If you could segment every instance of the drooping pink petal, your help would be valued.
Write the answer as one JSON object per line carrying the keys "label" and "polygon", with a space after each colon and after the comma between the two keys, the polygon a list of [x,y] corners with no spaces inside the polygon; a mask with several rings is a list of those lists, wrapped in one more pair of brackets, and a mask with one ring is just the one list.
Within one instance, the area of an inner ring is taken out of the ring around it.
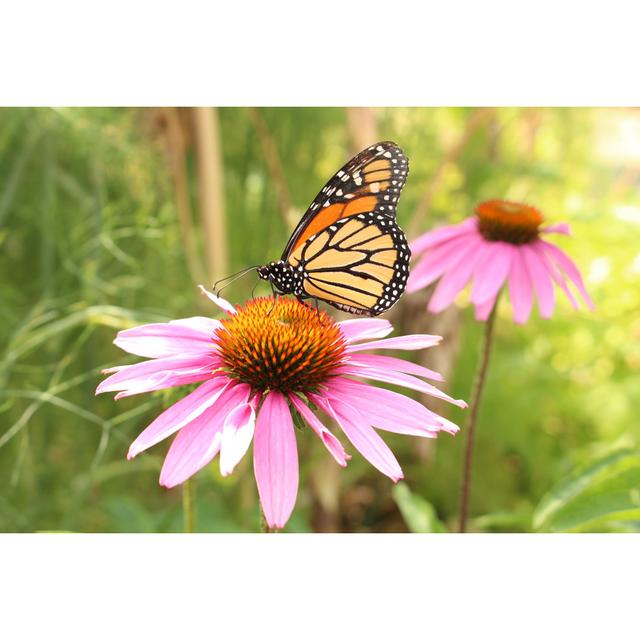
{"label": "drooping pink petal", "polygon": [[373,466],[396,482],[403,478],[403,472],[396,458],[391,450],[373,428],[364,422],[359,412],[351,406],[336,399],[329,401],[324,398],[314,394],[312,398],[314,402],[320,406],[325,413],[336,420],[351,443]]}
{"label": "drooping pink petal", "polygon": [[366,367],[351,366],[347,364],[339,367],[335,372],[344,375],[349,375],[366,378],[403,386],[447,401],[465,409],[467,405],[463,400],[455,400],[434,386],[410,375],[394,371],[390,371],[370,366]]}
{"label": "drooping pink petal", "polygon": [[211,376],[211,372],[218,366],[216,357],[207,353],[197,353],[183,356],[171,356],[105,370],[104,373],[116,372],[101,382],[96,390],[96,394],[113,391],[130,391],[129,395],[181,384],[180,378],[198,376],[203,380]]}
{"label": "drooping pink petal", "polygon": [[279,392],[272,391],[267,395],[259,412],[254,437],[254,470],[261,504],[267,523],[271,527],[282,528],[288,520],[295,504],[298,490],[298,457],[294,427],[286,400]]}
{"label": "drooping pink petal", "polygon": [[533,286],[531,282],[525,260],[519,249],[514,247],[512,251],[513,255],[512,266],[509,276],[509,296],[512,304],[514,321],[519,324],[525,323],[529,318],[533,305]]}
{"label": "drooping pink petal", "polygon": [[229,313],[233,314],[237,314],[235,307],[230,303],[226,300],[222,298],[217,296],[211,292],[207,290],[201,283],[198,287],[203,295],[207,297],[219,307],[223,310]]}
{"label": "drooping pink petal", "polygon": [[418,350],[434,346],[441,342],[442,337],[428,334],[412,334],[414,335],[401,336],[354,345],[348,345],[346,350],[349,353],[373,349],[388,349],[411,350]]}
{"label": "drooping pink petal", "polygon": [[481,321],[486,321],[489,317],[493,308],[496,304],[497,294],[495,294],[494,297],[480,304],[475,304],[475,316],[476,320]]}
{"label": "drooping pink petal", "polygon": [[550,225],[541,228],[539,232],[546,233],[556,233],[566,235],[571,235],[570,225],[566,223],[558,223]]}
{"label": "drooping pink petal", "polygon": [[418,237],[410,243],[410,248],[413,254],[417,255],[435,247],[442,243],[462,235],[477,231],[477,224],[475,218],[471,217],[456,225],[440,227],[432,231],[426,233]]}
{"label": "drooping pink petal", "polygon": [[551,277],[546,266],[529,245],[523,245],[520,249],[526,263],[529,276],[531,280],[538,300],[538,304],[541,317],[548,319],[551,317],[555,306],[555,293]]}
{"label": "drooping pink petal", "polygon": [[364,354],[356,353],[350,357],[349,364],[367,366],[373,366],[379,368],[386,368],[390,370],[394,370],[442,382],[444,378],[437,372],[420,365],[402,359],[382,355]]}
{"label": "drooping pink petal", "polygon": [[[384,415],[387,420],[410,425],[417,428],[423,427],[430,431],[435,432],[442,430],[455,434],[460,428],[413,399],[389,390],[375,387],[362,382],[345,378],[337,378],[326,384],[328,392],[340,395],[344,394],[353,401],[357,402],[358,406],[367,404],[369,409],[374,409],[380,415]],[[374,426],[386,428],[373,422]]]}
{"label": "drooping pink petal", "polygon": [[160,484],[170,488],[182,483],[210,462],[217,454],[220,448],[222,437],[221,431],[226,418],[235,407],[245,401],[249,393],[249,387],[243,383],[225,387],[217,403],[207,408],[204,412],[180,430],[169,449],[160,474]]}
{"label": "drooping pink petal", "polygon": [[480,249],[482,245],[479,241],[476,249],[470,251],[466,259],[456,266],[457,267],[446,272],[442,277],[429,301],[427,308],[430,312],[436,314],[442,311],[452,303],[460,292],[465,288],[473,273],[476,265],[481,257],[482,253]]}
{"label": "drooping pink petal", "polygon": [[594,310],[595,306],[584,285],[580,272],[575,264],[564,252],[554,245],[541,239],[539,243],[543,246],[546,253],[567,276],[575,286],[589,309]]}
{"label": "drooping pink petal", "polygon": [[347,465],[347,461],[351,456],[347,455],[341,443],[331,431],[324,425],[304,402],[292,392],[288,397],[290,401],[306,422],[321,440],[329,452],[334,458],[338,464],[344,467]]}
{"label": "drooping pink petal", "polygon": [[249,448],[253,437],[256,417],[254,407],[249,403],[243,403],[233,408],[226,418],[221,433],[220,462],[220,473],[224,478],[230,474]]}
{"label": "drooping pink petal", "polygon": [[569,288],[565,280],[564,274],[557,266],[547,255],[543,247],[540,242],[535,242],[530,245],[545,265],[554,282],[561,288],[569,300],[574,309],[579,309],[579,304],[573,293]]}
{"label": "drooping pink petal", "polygon": [[[389,401],[389,396],[381,394],[374,401],[369,395],[366,399],[351,394],[344,388],[334,385],[322,394],[328,401],[338,400],[350,405],[359,412],[363,420],[374,427],[400,434],[431,438],[435,438],[442,425],[430,420],[429,424],[401,414],[395,407],[384,405],[384,401]],[[373,391],[379,390],[372,387]],[[397,397],[401,394],[393,394]]]}
{"label": "drooping pink petal", "polygon": [[376,338],[383,338],[392,332],[393,328],[389,321],[382,319],[352,319],[342,321],[337,323],[341,330],[345,338],[347,343]]}
{"label": "drooping pink petal", "polygon": [[174,404],[157,417],[136,439],[130,446],[127,457],[131,459],[140,453],[174,433],[191,422],[208,408],[214,405],[224,391],[236,384],[225,377],[220,376],[205,382],[194,391]]}
{"label": "drooping pink petal", "polygon": [[506,280],[510,270],[512,262],[512,253],[511,248],[507,243],[501,242],[485,243],[489,248],[477,264],[475,270],[475,275],[471,295],[471,300],[474,304],[479,305],[494,299]]}
{"label": "drooping pink petal", "polygon": [[424,257],[412,270],[407,285],[407,292],[414,292],[431,284],[449,270],[455,268],[476,249],[481,240],[480,235],[474,234],[455,238],[440,245]]}
{"label": "drooping pink petal", "polygon": [[158,358],[191,353],[210,353],[214,350],[213,333],[207,330],[203,330],[203,326],[200,322],[197,329],[195,323],[189,325],[185,322],[194,319],[184,319],[184,321],[174,321],[166,323],[155,323],[143,325],[118,332],[114,344],[125,351],[139,356],[151,358]]}

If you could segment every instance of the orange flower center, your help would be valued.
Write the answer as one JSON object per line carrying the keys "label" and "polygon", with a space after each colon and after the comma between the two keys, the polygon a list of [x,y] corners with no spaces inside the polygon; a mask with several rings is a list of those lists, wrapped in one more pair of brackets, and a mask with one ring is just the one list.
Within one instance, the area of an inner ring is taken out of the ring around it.
{"label": "orange flower center", "polygon": [[520,203],[501,200],[490,200],[476,205],[475,213],[479,220],[478,227],[481,234],[489,241],[503,241],[518,245],[529,243],[537,238],[540,225],[545,221],[539,210],[532,206]]}
{"label": "orange flower center", "polygon": [[335,321],[327,314],[295,299],[279,297],[255,298],[237,309],[236,315],[229,314],[216,331],[216,339],[226,372],[232,378],[248,384],[254,389],[264,391],[269,390],[306,392],[315,390],[333,374],[334,369],[344,361],[345,343],[343,335]]}

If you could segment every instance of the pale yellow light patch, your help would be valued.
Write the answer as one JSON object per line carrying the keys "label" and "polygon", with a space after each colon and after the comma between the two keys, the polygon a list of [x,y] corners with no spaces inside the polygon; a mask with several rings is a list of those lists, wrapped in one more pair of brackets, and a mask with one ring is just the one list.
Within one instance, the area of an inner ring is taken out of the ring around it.
{"label": "pale yellow light patch", "polygon": [[397,257],[397,252],[394,248],[393,250],[386,250],[377,252],[371,259],[374,262],[380,263],[388,266],[393,267]]}
{"label": "pale yellow light patch", "polygon": [[389,160],[380,159],[370,163],[365,167],[366,171],[363,173],[368,174],[380,170],[387,169],[391,166]]}
{"label": "pale yellow light patch", "polygon": [[308,245],[304,251],[304,257],[307,262],[320,252],[326,247],[330,237],[328,232],[325,231],[320,234]]}
{"label": "pale yellow light patch", "polygon": [[337,269],[345,267],[362,260],[366,257],[365,253],[358,251],[340,251],[336,249],[327,249],[311,261],[307,262],[307,271],[311,272],[318,269],[335,267]]}
{"label": "pale yellow light patch", "polygon": [[[313,275],[313,280],[319,283],[322,282],[322,287],[329,283],[333,286],[340,286],[344,285],[356,288],[375,296],[380,297],[383,291],[383,286],[381,282],[345,272],[323,272]],[[349,291],[354,294],[358,293],[350,289]]]}
{"label": "pale yellow light patch", "polygon": [[353,300],[345,298],[339,295],[322,290],[317,287],[311,282],[309,280],[305,280],[303,286],[305,291],[309,296],[321,299],[322,300],[328,300],[363,309],[368,308],[368,305],[364,304],[358,304]]}
{"label": "pale yellow light patch", "polygon": [[377,237],[381,235],[380,229],[373,225],[367,225],[365,228],[342,241],[339,245],[342,248],[349,248],[355,245]]}
{"label": "pale yellow light patch", "polygon": [[393,241],[391,236],[387,235],[382,235],[362,244],[361,244],[356,248],[360,249],[365,250],[377,250],[384,249],[393,248]]}
{"label": "pale yellow light patch", "polygon": [[388,180],[391,178],[391,174],[389,170],[382,171],[376,171],[371,173],[367,173],[366,176],[368,182],[373,182],[377,181]]}
{"label": "pale yellow light patch", "polygon": [[394,273],[393,269],[389,267],[371,263],[366,263],[352,268],[353,272],[354,271],[372,276],[382,281],[387,282],[391,281]]}
{"label": "pale yellow light patch", "polygon": [[288,258],[288,261],[292,266],[297,267],[301,261],[303,244],[301,246],[294,251]]}
{"label": "pale yellow light patch", "polygon": [[359,229],[365,228],[365,224],[356,220],[352,220],[343,224],[333,237],[331,241],[330,245],[336,245],[343,239],[350,234],[355,232]]}

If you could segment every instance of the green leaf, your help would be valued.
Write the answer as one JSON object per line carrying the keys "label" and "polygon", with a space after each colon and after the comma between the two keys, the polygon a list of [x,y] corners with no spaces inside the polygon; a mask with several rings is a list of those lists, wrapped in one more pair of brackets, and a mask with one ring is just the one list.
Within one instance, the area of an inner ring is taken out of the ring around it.
{"label": "green leaf", "polygon": [[540,502],[534,513],[533,524],[535,529],[550,531],[576,531],[608,529],[611,523],[623,521],[640,520],[640,453],[630,449],[618,449],[579,466],[549,492]]}
{"label": "green leaf", "polygon": [[446,532],[446,527],[438,518],[434,508],[429,502],[422,497],[412,493],[408,486],[404,483],[399,483],[392,488],[392,495],[404,519],[407,526],[412,533],[439,533]]}

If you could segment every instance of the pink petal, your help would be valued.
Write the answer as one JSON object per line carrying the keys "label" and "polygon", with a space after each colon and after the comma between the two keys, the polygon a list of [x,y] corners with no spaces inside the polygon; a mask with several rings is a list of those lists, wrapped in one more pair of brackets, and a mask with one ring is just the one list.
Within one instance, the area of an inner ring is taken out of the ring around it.
{"label": "pink petal", "polygon": [[533,289],[524,257],[518,248],[513,247],[513,254],[512,267],[509,276],[509,295],[513,308],[513,317],[515,322],[521,324],[526,322],[530,315],[533,305]]}
{"label": "pink petal", "polygon": [[351,356],[348,362],[353,365],[372,366],[379,368],[386,368],[438,381],[444,381],[443,377],[438,373],[432,370],[417,364],[397,358],[382,355],[362,354],[356,354]]}
{"label": "pink petal", "polygon": [[430,410],[419,402],[402,394],[389,390],[372,386],[362,382],[345,378],[335,378],[326,385],[328,390],[335,393],[347,393],[350,397],[365,400],[371,405],[379,406],[384,403],[384,411],[389,417],[398,418],[417,425],[423,424],[428,429],[434,431],[444,430],[453,433],[460,431],[458,427],[441,416]]}
{"label": "pink petal", "polygon": [[219,451],[221,443],[221,431],[227,415],[240,403],[244,403],[249,394],[249,386],[242,384],[238,384],[233,387],[226,387],[219,400],[215,405],[210,407],[204,412],[179,431],[168,452],[163,465],[160,476],[160,484],[169,488],[173,487],[185,481],[211,461]]}
{"label": "pink petal", "polygon": [[555,283],[562,289],[569,300],[574,309],[579,309],[579,305],[573,293],[568,287],[563,274],[553,261],[547,256],[543,247],[540,242],[535,242],[531,244],[531,248],[537,253],[538,257],[542,260]]}
{"label": "pink petal", "polygon": [[527,245],[523,245],[520,250],[527,266],[527,270],[532,282],[537,298],[541,317],[549,319],[552,315],[555,305],[555,294],[552,281],[548,270],[546,266],[531,247]]}
{"label": "pink petal", "polygon": [[313,399],[327,414],[335,419],[353,445],[373,466],[396,482],[403,478],[403,472],[396,458],[391,450],[373,428],[364,422],[359,412],[348,404],[335,399],[329,401],[314,394]]}
{"label": "pink petal", "polygon": [[188,327],[207,335],[212,336],[221,325],[220,321],[212,318],[200,316],[196,316],[188,318],[170,321],[170,324],[180,325]]}
{"label": "pink petal", "polygon": [[439,313],[451,304],[460,292],[464,289],[471,277],[478,261],[482,255],[481,249],[484,243],[479,242],[476,249],[469,252],[467,258],[454,269],[447,271],[442,277],[428,303],[428,310],[432,313]]}
{"label": "pink petal", "polygon": [[253,438],[256,417],[254,407],[249,403],[243,403],[233,408],[225,419],[221,434],[220,461],[220,471],[222,476],[226,477],[231,473],[247,451]]}
{"label": "pink petal", "polygon": [[462,408],[466,408],[467,404],[462,400],[455,400],[443,392],[432,385],[412,376],[403,373],[381,369],[369,366],[367,368],[355,366],[343,365],[336,372],[342,375],[349,375],[371,379],[398,385],[413,389],[432,396],[445,400]]}
{"label": "pink petal", "polygon": [[267,395],[259,412],[254,438],[254,470],[261,504],[269,527],[283,528],[289,518],[295,504],[298,490],[298,461],[296,441],[293,423],[286,400],[280,393],[272,391]]}
{"label": "pink petal", "polygon": [[181,379],[185,377],[199,376],[203,380],[211,377],[211,373],[217,366],[217,359],[209,354],[191,354],[184,356],[171,356],[138,363],[133,365],[118,367],[105,370],[104,373],[117,372],[100,383],[96,390],[96,394],[113,391],[128,391],[130,395],[182,384]]}
{"label": "pink petal", "polygon": [[571,235],[570,225],[566,223],[555,223],[557,224],[549,225],[540,229],[541,233],[556,233],[566,235]]}
{"label": "pink petal", "polygon": [[381,319],[353,319],[341,321],[337,323],[348,343],[368,339],[379,338],[383,338],[392,332],[393,328],[389,321]]}
{"label": "pink petal", "polygon": [[442,243],[457,237],[477,230],[477,224],[474,217],[470,217],[458,225],[448,226],[441,227],[435,230],[426,233],[420,236],[410,243],[410,247],[412,254],[417,255]]}
{"label": "pink petal", "polygon": [[589,309],[594,310],[595,306],[591,298],[585,288],[580,272],[575,264],[564,252],[554,245],[541,239],[540,242],[547,254],[556,264],[559,268],[565,272],[567,276],[573,283],[581,295]]}
{"label": "pink petal", "polygon": [[234,314],[237,312],[234,306],[226,300],[222,298],[217,296],[211,292],[207,290],[201,283],[198,287],[203,295],[207,297],[223,310],[229,313]]}
{"label": "pink petal", "polygon": [[197,329],[194,324],[186,324],[185,321],[194,319],[186,319],[182,321],[174,321],[167,323],[156,323],[143,325],[130,329],[118,332],[114,343],[123,350],[136,355],[152,358],[158,358],[191,353],[212,353],[215,348],[213,332],[203,330],[202,323]]}
{"label": "pink petal", "polygon": [[374,349],[389,349],[412,350],[418,350],[431,347],[436,345],[443,340],[441,336],[430,335],[426,334],[414,334],[407,336],[402,336],[355,345],[347,345],[347,352],[352,353],[365,350]]}
{"label": "pink petal", "polygon": [[484,258],[480,259],[475,268],[475,274],[471,297],[471,301],[477,305],[481,304],[490,300],[494,300],[498,292],[504,283],[509,273],[512,262],[512,256],[511,247],[505,243],[501,242],[486,243],[489,250],[484,252]]}
{"label": "pink petal", "polygon": [[329,452],[340,465],[345,467],[349,458],[340,442],[317,417],[311,410],[299,397],[294,394],[289,394],[289,400],[311,428],[322,441]]}
{"label": "pink petal", "polygon": [[158,390],[198,383],[211,379],[218,376],[206,369],[199,372],[180,372],[169,374],[165,377],[157,379],[153,384],[148,384],[143,387],[137,386],[133,386],[125,390],[118,392],[114,397],[115,401],[123,398],[128,397],[142,393],[146,393]]}
{"label": "pink petal", "polygon": [[131,445],[127,457],[131,459],[140,453],[174,433],[191,422],[200,415],[208,408],[214,405],[224,391],[236,384],[221,376],[205,382],[194,391],[174,404],[157,417],[136,439]]}
{"label": "pink petal", "polygon": [[482,303],[475,306],[475,316],[476,320],[481,321],[486,321],[491,313],[492,310],[496,303],[497,295],[496,293],[495,296],[487,301]]}
{"label": "pink petal", "polygon": [[448,241],[434,249],[431,253],[427,254],[413,269],[407,283],[407,292],[414,292],[431,284],[449,270],[455,268],[477,248],[480,237],[476,234],[472,235],[468,234]]}
{"label": "pink petal", "polygon": [[[443,429],[444,423],[439,420],[439,416],[431,412],[415,401],[413,405],[405,402],[405,397],[397,393],[369,386],[369,391],[360,395],[359,390],[348,386],[333,383],[323,394],[330,401],[336,399],[351,405],[358,410],[367,423],[378,428],[397,433],[422,437],[435,438],[438,432]],[[404,412],[400,407],[409,411]]]}

